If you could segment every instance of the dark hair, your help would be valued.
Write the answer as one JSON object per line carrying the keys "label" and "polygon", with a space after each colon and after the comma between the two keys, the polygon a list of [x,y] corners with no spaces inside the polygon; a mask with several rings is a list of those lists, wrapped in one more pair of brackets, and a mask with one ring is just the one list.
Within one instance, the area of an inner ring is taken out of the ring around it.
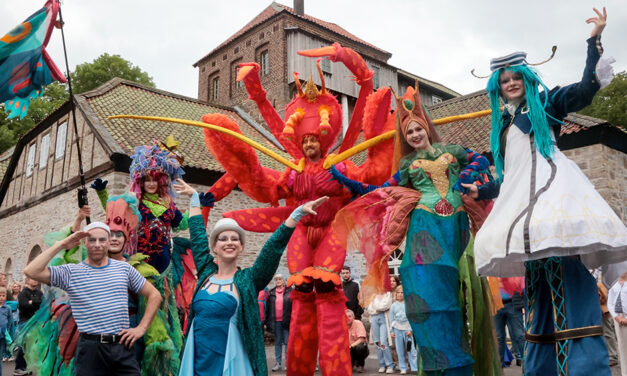
{"label": "dark hair", "polygon": [[342,267],[342,270],[348,270],[350,273],[351,269],[349,266],[345,265]]}
{"label": "dark hair", "polygon": [[390,275],[391,278],[394,279],[398,287],[399,286],[401,285],[401,281],[399,277],[396,275]]}

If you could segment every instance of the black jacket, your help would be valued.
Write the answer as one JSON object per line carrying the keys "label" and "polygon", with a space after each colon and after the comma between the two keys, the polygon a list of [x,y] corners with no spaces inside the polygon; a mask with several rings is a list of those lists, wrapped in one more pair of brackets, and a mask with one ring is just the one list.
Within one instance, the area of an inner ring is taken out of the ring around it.
{"label": "black jacket", "polygon": [[[269,332],[275,333],[276,310],[275,312],[276,300],[276,287],[271,289],[268,295],[265,311],[265,323]],[[282,328],[289,328],[291,313],[292,303],[289,297],[292,290],[291,288],[285,287],[283,298],[283,311]]]}
{"label": "black jacket", "polygon": [[32,317],[40,307],[42,300],[42,293],[39,289],[33,290],[25,286],[21,291],[18,296],[19,322],[22,323],[26,321]]}
{"label": "black jacket", "polygon": [[354,312],[356,319],[360,320],[363,313],[363,308],[359,305],[359,301],[358,296],[360,289],[358,284],[352,280],[348,281],[349,282],[342,281],[343,288],[345,295],[347,299],[346,303],[346,307]]}

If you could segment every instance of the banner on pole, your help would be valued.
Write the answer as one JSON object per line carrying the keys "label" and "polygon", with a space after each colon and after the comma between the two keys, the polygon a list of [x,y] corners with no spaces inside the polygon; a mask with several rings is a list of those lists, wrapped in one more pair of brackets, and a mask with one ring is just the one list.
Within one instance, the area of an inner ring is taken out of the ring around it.
{"label": "banner on pole", "polygon": [[57,0],[48,0],[43,7],[1,38],[0,39],[0,102],[4,102],[6,111],[10,118],[18,117],[23,118],[26,114],[31,100],[35,99],[43,94],[43,86],[47,85],[56,80],[63,83],[67,80],[47,53],[46,48],[53,29],[57,24],[57,14],[59,10],[59,4]]}

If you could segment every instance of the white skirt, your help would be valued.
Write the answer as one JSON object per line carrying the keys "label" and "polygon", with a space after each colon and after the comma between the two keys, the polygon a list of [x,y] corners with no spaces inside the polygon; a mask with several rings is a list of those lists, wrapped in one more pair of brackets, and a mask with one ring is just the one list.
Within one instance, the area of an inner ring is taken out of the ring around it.
{"label": "white skirt", "polygon": [[[551,161],[547,161],[536,149],[528,134],[524,133],[513,124],[508,131],[505,157],[504,178],[499,195],[491,212],[476,237],[474,247],[478,274],[501,277],[524,276],[524,262],[554,256],[567,256],[580,255],[583,262],[589,269],[627,259],[627,231],[626,227],[574,162],[570,160],[556,148]],[[532,185],[534,194],[530,195]]]}

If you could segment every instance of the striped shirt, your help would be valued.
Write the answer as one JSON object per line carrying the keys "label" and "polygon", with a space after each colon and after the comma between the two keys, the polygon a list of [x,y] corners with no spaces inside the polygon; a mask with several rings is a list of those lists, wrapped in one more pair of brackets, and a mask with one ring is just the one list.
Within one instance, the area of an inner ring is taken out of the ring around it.
{"label": "striped shirt", "polygon": [[50,285],[64,290],[68,293],[72,310],[79,332],[93,334],[118,334],[121,330],[129,328],[128,301],[128,291],[140,292],[146,281],[137,270],[125,262],[109,259],[108,264],[102,267],[94,267],[83,262],[79,264],[70,264],[49,267],[50,271]]}

